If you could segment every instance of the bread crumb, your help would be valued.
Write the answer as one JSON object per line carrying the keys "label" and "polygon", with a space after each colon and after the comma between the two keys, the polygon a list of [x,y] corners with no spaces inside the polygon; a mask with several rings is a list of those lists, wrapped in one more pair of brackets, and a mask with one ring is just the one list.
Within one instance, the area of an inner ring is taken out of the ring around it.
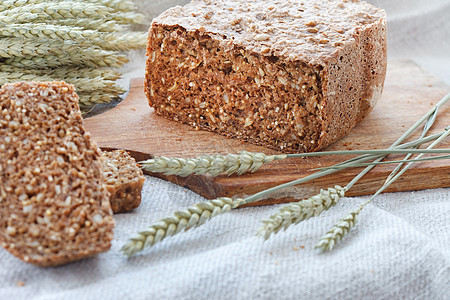
{"label": "bread crumb", "polygon": [[25,282],[23,281],[17,281],[17,286],[21,287],[25,286]]}

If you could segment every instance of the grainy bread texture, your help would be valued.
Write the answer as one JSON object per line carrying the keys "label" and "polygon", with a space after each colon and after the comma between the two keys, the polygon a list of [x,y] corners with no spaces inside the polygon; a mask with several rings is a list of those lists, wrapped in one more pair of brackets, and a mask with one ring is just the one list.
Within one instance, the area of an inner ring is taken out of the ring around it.
{"label": "grainy bread texture", "polygon": [[176,121],[287,152],[314,151],[324,148],[346,134],[369,113],[381,95],[386,71],[386,20],[384,11],[364,2],[339,0],[310,0],[306,1],[288,0],[279,1],[275,0],[195,0],[186,6],[171,8],[153,20],[148,37],[146,75],[146,94],[150,104],[158,114]]}
{"label": "grainy bread texture", "polygon": [[104,157],[102,167],[107,190],[110,192],[110,199],[111,207],[114,213],[126,212],[136,208],[141,204],[141,193],[145,178],[142,171],[134,159],[126,151],[120,150],[115,150],[108,152],[102,152],[102,156]]}
{"label": "grainy bread texture", "polygon": [[83,121],[78,105],[78,99],[73,86],[62,82],[43,83],[33,82],[21,82],[13,84],[5,84],[0,91],[0,245],[22,260],[40,266],[56,266],[93,255],[108,250],[111,244],[114,223],[109,202],[109,194],[105,187],[101,169],[101,153],[84,128]]}

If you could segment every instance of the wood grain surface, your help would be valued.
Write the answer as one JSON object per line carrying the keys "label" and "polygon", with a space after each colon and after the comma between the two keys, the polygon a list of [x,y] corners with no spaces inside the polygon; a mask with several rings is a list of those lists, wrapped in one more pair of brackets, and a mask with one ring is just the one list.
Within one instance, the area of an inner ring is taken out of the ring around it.
{"label": "wood grain surface", "polygon": [[[129,95],[115,108],[85,120],[86,127],[101,148],[128,150],[139,161],[158,155],[173,157],[193,157],[204,154],[229,153],[236,153],[242,150],[274,154],[278,152],[206,131],[196,130],[189,126],[171,121],[156,115],[148,105],[144,92],[143,78],[132,80]],[[390,61],[382,99],[368,117],[353,129],[347,136],[330,146],[325,150],[349,150],[387,148],[407,129],[413,124],[446,94],[450,91],[449,87],[410,61]],[[209,199],[224,196],[246,196],[276,185],[300,178],[314,172],[312,169],[332,165],[349,158],[342,156],[326,156],[317,158],[289,159],[268,164],[255,173],[238,176],[222,176],[216,177],[191,175],[185,178],[155,174],[150,174],[170,181],[190,189]],[[385,192],[407,191],[443,187],[450,187],[450,165],[449,160],[418,162],[392,185]],[[340,185],[345,186],[361,169],[349,169],[279,192],[251,205],[262,205],[294,201],[317,193],[320,189]],[[350,196],[368,195],[376,191],[393,168],[393,165],[383,165],[375,168],[355,185],[346,195]],[[431,132],[438,132],[450,124],[450,105],[446,105],[441,111]],[[447,138],[438,148],[450,148],[450,139]],[[390,156],[395,159],[403,156]]]}

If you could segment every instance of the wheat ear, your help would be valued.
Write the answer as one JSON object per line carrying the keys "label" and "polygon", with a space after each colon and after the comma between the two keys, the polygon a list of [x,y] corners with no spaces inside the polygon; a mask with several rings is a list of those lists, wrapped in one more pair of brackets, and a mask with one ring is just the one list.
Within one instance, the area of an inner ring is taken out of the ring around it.
{"label": "wheat ear", "polygon": [[81,28],[60,25],[40,24],[6,24],[0,27],[0,37],[11,37],[48,40],[72,41],[82,46],[88,46],[95,45],[107,50],[123,50],[123,51],[142,48],[145,44],[146,40],[146,33],[139,32],[119,33],[104,33],[93,30],[85,30]]}
{"label": "wheat ear", "polygon": [[100,19],[104,16],[114,11],[112,9],[102,5],[79,2],[55,2],[52,1],[43,3],[24,5],[7,10],[0,13],[0,19],[6,23],[3,17],[15,17],[17,23],[28,20],[37,23],[44,23],[49,20],[86,18],[91,18]]}
{"label": "wheat ear", "polygon": [[195,158],[189,158],[185,159],[181,158],[171,158],[160,156],[141,162],[140,163],[143,169],[150,172],[160,172],[169,175],[187,176],[193,174],[209,174],[213,176],[216,176],[223,173],[230,175],[235,173],[242,174],[249,171],[254,172],[260,168],[263,165],[272,161],[285,158],[285,155],[274,155],[268,156],[262,153],[254,153],[243,151],[238,154],[219,155],[206,155]]}
{"label": "wheat ear", "polygon": [[281,208],[278,213],[274,214],[267,220],[263,220],[264,226],[256,233],[265,239],[269,238],[271,234],[279,232],[282,228],[287,229],[292,224],[297,224],[312,217],[317,216],[337,203],[341,197],[344,197],[347,189],[336,185],[334,188],[329,188],[326,190],[321,189],[320,193],[304,200],[286,205]]}
{"label": "wheat ear", "polygon": [[[129,61],[124,55],[112,54],[111,52],[103,50],[89,51],[84,52],[82,48],[78,53],[74,53],[53,55],[33,56],[27,56],[10,58],[5,60],[4,63],[20,68],[32,68],[30,69],[51,68],[71,65],[78,66],[84,66],[93,68],[110,67],[119,67]],[[93,57],[89,57],[87,53],[94,53]]]}
{"label": "wheat ear", "polygon": [[227,212],[240,205],[243,199],[234,199],[224,197],[204,202],[198,203],[183,210],[177,211],[172,214],[172,216],[162,219],[153,225],[140,232],[127,243],[121,250],[126,256],[131,256],[141,251],[146,247],[150,247],[161,241],[167,237],[172,236],[183,230],[188,230],[191,228],[199,226],[203,224],[207,221],[216,216]]}
{"label": "wheat ear", "polygon": [[2,12],[16,8],[26,5],[35,4],[46,3],[49,1],[47,0],[3,0],[5,1],[0,1],[0,12]]}
{"label": "wheat ear", "polygon": [[315,248],[319,249],[323,251],[331,251],[334,247],[342,238],[346,236],[356,223],[358,215],[359,215],[360,209],[351,212],[345,217],[336,224],[323,236],[315,247]]}
{"label": "wheat ear", "polygon": [[[0,57],[12,58],[11,62],[18,62],[23,58],[27,60],[26,62],[21,62],[22,66],[15,63],[16,67],[29,68],[41,68],[58,67],[62,65],[84,65],[95,68],[104,67],[113,67],[117,68],[128,62],[128,59],[124,56],[111,51],[107,51],[97,47],[80,48],[80,46],[72,43],[63,43],[59,41],[27,41],[17,38],[4,38],[0,40]],[[7,64],[14,64],[9,61],[6,61]]]}
{"label": "wheat ear", "polygon": [[[34,76],[43,76],[56,79],[61,80],[65,78],[93,78],[98,77],[107,80],[113,81],[118,79],[122,76],[119,72],[112,69],[86,68],[83,68],[66,66],[54,69],[47,69],[39,70],[20,68],[9,65],[4,64],[0,64],[0,71],[6,76],[11,76],[11,78],[18,78],[29,75]],[[26,81],[25,79],[22,81]]]}

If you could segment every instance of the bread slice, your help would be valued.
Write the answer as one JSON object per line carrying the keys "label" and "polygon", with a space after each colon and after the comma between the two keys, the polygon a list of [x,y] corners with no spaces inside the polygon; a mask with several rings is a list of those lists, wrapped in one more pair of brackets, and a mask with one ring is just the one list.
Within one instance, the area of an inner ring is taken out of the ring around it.
{"label": "bread slice", "polygon": [[126,212],[136,208],[141,204],[141,192],[145,179],[142,171],[134,159],[125,150],[116,150],[101,153],[104,158],[102,166],[107,190],[110,192],[110,199],[111,207],[114,213]]}
{"label": "bread slice", "polygon": [[310,0],[306,1],[290,0],[194,0],[183,7],[173,7],[154,19],[150,27],[148,39],[145,90],[150,104],[158,114],[175,121],[286,152],[316,151],[327,146],[346,134],[370,112],[381,95],[386,72],[387,56],[387,40],[386,15],[384,11],[362,1],[330,0]]}
{"label": "bread slice", "polygon": [[0,245],[23,261],[40,266],[56,266],[87,257],[108,250],[112,243],[114,222],[109,201],[109,194],[105,187],[101,169],[101,153],[84,128],[82,116],[79,109],[77,96],[72,85],[61,82],[20,82],[13,84],[5,84],[0,91]]}

